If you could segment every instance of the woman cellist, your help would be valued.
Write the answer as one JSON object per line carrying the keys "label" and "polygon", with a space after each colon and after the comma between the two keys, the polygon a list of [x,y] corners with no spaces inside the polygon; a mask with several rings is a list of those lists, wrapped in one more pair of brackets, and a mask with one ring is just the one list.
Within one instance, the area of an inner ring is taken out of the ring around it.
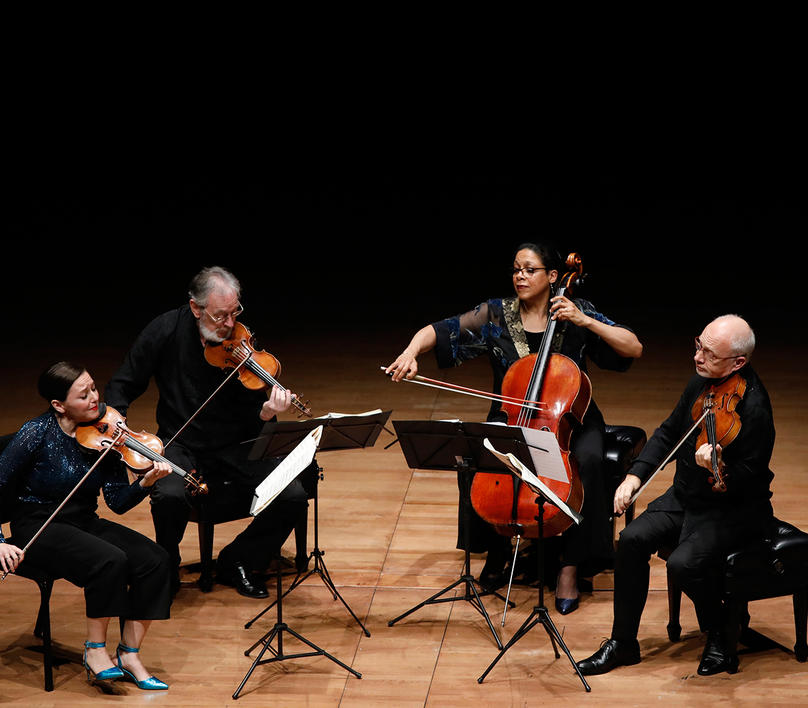
{"label": "woman cellist", "polygon": [[[140,646],[152,620],[168,619],[171,602],[168,553],[142,534],[97,515],[99,491],[103,491],[106,504],[116,513],[122,514],[145,499],[156,480],[171,473],[169,464],[161,462],[131,483],[120,457],[110,453],[90,472],[98,453],[88,453],[76,440],[76,430],[99,417],[99,395],[88,371],[67,362],[57,362],[41,375],[37,387],[50,406],[47,412],[25,423],[0,455],[0,499],[11,522],[14,543],[6,543],[0,532],[0,569],[12,573],[23,559],[23,547],[35,537],[24,557],[37,566],[84,588],[88,632],[83,657],[88,680],[130,679],[142,690],[167,689],[166,683],[150,675],[139,658]],[[124,620],[120,643],[112,660],[105,646],[110,617],[119,617]],[[55,509],[68,497],[67,502],[49,522]]]}
{"label": "woman cellist", "polygon": [[[562,264],[557,252],[550,245],[527,243],[519,246],[513,261],[512,274],[515,297],[488,300],[470,311],[427,326],[418,331],[404,350],[386,370],[396,382],[415,377],[418,370],[417,357],[434,349],[440,367],[451,366],[483,354],[488,354],[494,376],[493,393],[500,393],[504,375],[515,361],[538,351],[550,318],[566,324],[560,353],[567,355],[584,371],[587,356],[600,368],[624,371],[642,352],[642,344],[631,330],[615,323],[594,309],[591,303],[555,294],[554,287],[560,276]],[[571,449],[576,459],[584,491],[583,524],[571,528],[563,534],[559,573],[556,589],[556,608],[565,615],[578,607],[577,571],[582,565],[591,573],[606,567],[613,553],[609,521],[610,512],[601,475],[603,451],[604,420],[593,400],[580,427],[573,435]],[[497,588],[505,579],[505,569],[511,546],[509,538],[500,535],[473,512],[470,531],[471,552],[488,553],[479,579],[483,588]],[[498,402],[493,402],[487,420],[505,422],[506,418]]]}

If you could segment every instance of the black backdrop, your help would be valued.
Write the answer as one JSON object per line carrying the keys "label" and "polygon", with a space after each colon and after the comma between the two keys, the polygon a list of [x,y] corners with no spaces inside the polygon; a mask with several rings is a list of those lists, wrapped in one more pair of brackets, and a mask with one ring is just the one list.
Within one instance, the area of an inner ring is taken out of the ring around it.
{"label": "black backdrop", "polygon": [[748,317],[761,337],[777,334],[796,341],[804,339],[804,316],[800,307],[804,224],[804,184],[791,171],[774,174],[755,170],[607,172],[588,177],[570,173],[540,177],[515,171],[504,174],[447,173],[411,168],[407,171],[323,172],[305,176],[279,173],[250,179],[219,173],[203,176],[149,174],[25,179],[8,189],[3,289],[7,333],[33,325],[44,339],[78,333],[87,341],[116,335],[127,342],[151,316],[184,301],[189,278],[203,265],[222,264],[232,269],[244,283],[245,322],[269,322],[285,331],[346,331],[373,337],[375,332],[399,325],[407,329],[469,308],[486,297],[511,293],[509,270],[514,249],[521,241],[552,239],[562,252],[580,251],[588,277],[586,295],[616,319],[650,331],[692,334],[708,317],[732,310]]}

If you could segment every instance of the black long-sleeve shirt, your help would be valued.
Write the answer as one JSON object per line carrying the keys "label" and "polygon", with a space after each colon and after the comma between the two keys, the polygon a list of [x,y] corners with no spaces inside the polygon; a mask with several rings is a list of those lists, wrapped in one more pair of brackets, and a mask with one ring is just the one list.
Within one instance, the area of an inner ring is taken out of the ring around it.
{"label": "black long-sleeve shirt", "polygon": [[[664,495],[650,504],[648,508],[664,508],[668,510],[689,509],[696,510],[719,506],[751,507],[761,505],[768,506],[771,497],[770,484],[774,476],[769,467],[775,436],[772,411],[768,393],[754,370],[748,364],[736,372],[746,380],[746,391],[736,409],[741,425],[739,433],[732,443],[722,447],[722,458],[726,466],[723,472],[727,488],[726,492],[714,492],[710,482],[711,472],[696,464],[695,457],[699,429],[695,430],[680,447],[675,457],[676,469],[671,489]],[[717,382],[694,375],[689,382],[672,413],[655,431],[629,471],[644,481],[652,474],[693,424],[692,407],[706,387]]]}
{"label": "black long-sleeve shirt", "polygon": [[[156,415],[159,436],[165,443],[182,427],[222,382],[228,373],[208,363],[205,357],[197,322],[188,304],[157,317],[148,324],[137,338],[121,366],[106,386],[104,397],[106,402],[125,416],[131,403],[147,390],[151,377],[155,379],[159,394]],[[234,376],[210,401],[177,440],[185,447],[200,452],[219,450],[258,436],[263,424],[259,417],[261,406],[267,400],[265,392],[246,389]]]}

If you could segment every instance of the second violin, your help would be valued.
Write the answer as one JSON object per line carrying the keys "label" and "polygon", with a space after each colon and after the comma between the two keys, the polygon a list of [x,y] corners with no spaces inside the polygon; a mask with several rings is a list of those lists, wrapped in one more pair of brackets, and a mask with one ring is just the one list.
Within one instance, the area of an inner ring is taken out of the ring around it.
{"label": "second violin", "polygon": [[[248,328],[237,321],[233,328],[232,337],[221,343],[207,343],[205,347],[205,360],[214,366],[225,369],[237,369],[239,379],[245,387],[254,390],[261,390],[273,386],[277,387],[282,391],[287,391],[276,378],[281,372],[281,362],[269,352],[255,349],[253,345],[254,337]],[[292,396],[292,403],[299,412],[300,416],[311,417],[311,412],[307,402],[303,402],[296,396]]]}

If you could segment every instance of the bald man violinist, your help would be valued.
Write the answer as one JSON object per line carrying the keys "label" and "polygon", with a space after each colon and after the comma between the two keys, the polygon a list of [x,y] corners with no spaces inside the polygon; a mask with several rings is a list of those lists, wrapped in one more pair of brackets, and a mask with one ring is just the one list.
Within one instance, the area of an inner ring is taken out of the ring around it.
{"label": "bald man violinist", "polygon": [[726,383],[737,384],[742,396],[735,410],[742,424],[736,438],[724,447],[715,444],[716,460],[724,487],[714,479],[713,446],[708,442],[697,445],[699,430],[690,433],[676,453],[676,469],[672,486],[660,497],[650,502],[645,512],[629,524],[620,535],[614,573],[614,613],[611,637],[591,656],[577,663],[583,675],[602,674],[620,666],[639,663],[641,659],[637,636],[649,586],[649,557],[663,547],[674,549],[667,562],[668,571],[694,603],[700,622],[708,631],[707,642],[698,669],[699,676],[738,671],[738,656],[728,642],[720,589],[721,573],[726,555],[761,536],[772,517],[770,485],[773,475],[769,467],[775,436],[771,406],[766,389],[749,363],[755,344],[754,333],[746,321],[736,315],[725,315],[709,323],[695,340],[695,375],[691,378],[672,413],[654,433],[614,495],[614,512],[625,512],[633,496],[694,425],[693,407],[707,389]]}
{"label": "bald man violinist", "polygon": [[[255,489],[279,463],[280,459],[248,461],[251,445],[243,443],[258,437],[265,422],[290,408],[293,394],[274,385],[267,396],[263,391],[246,389],[235,376],[206,403],[225,378],[225,373],[205,360],[205,347],[230,339],[242,310],[240,283],[233,274],[221,267],[209,267],[199,272],[190,282],[188,303],[154,318],[140,334],[105,390],[106,402],[124,415],[133,401],[145,392],[153,376],[159,393],[156,414],[159,437],[166,443],[177,435],[177,439],[165,448],[165,456],[185,470],[196,470],[210,489],[205,501],[236,516],[248,516]],[[269,596],[261,576],[299,520],[306,517],[308,493],[303,485],[313,481],[315,461],[218,554],[217,581],[235,586],[239,593],[249,597],[262,598]],[[172,585],[175,593],[179,587],[180,543],[189,519],[190,508],[199,501],[188,492],[179,476],[159,480],[151,494],[151,508],[157,543],[168,551],[173,567]]]}

